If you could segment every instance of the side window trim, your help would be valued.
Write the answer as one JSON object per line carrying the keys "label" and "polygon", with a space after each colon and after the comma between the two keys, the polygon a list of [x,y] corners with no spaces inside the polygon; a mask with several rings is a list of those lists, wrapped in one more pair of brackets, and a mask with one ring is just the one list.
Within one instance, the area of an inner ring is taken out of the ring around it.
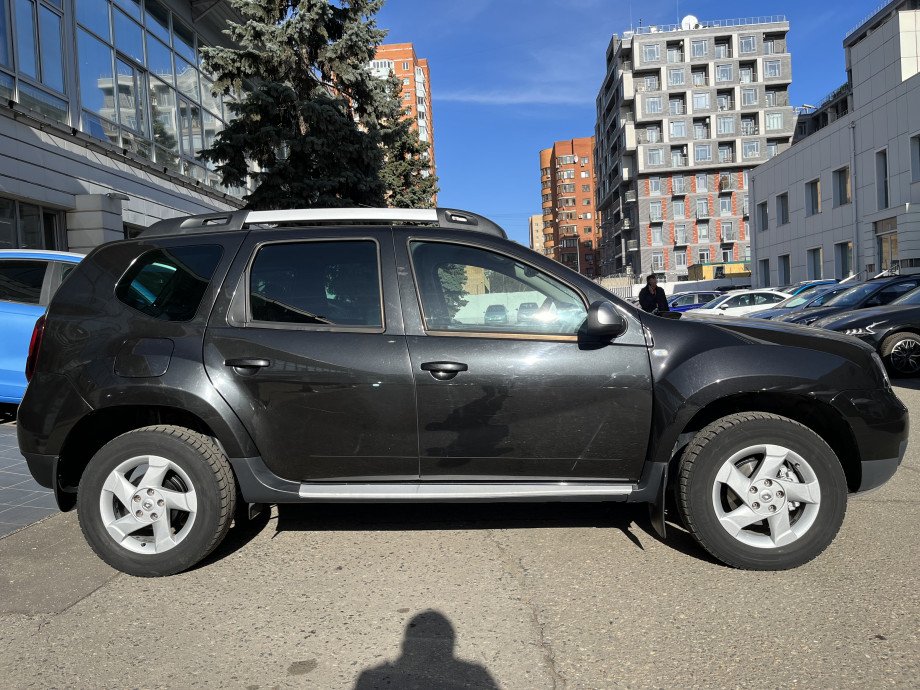
{"label": "side window trim", "polygon": [[[253,245],[238,287],[228,311],[228,324],[235,327],[246,328],[259,328],[279,330],[298,330],[316,332],[336,332],[381,334],[387,331],[387,322],[384,292],[383,265],[380,241],[378,237],[367,235],[346,237],[327,236],[323,237],[273,239],[258,242]],[[354,326],[335,324],[307,324],[284,322],[261,321],[253,318],[251,300],[251,271],[260,250],[264,247],[279,244],[298,244],[324,242],[355,242],[368,241],[374,244],[376,253],[379,303],[381,323],[381,327]]]}
{"label": "side window trim", "polygon": [[509,339],[577,342],[578,338],[577,334],[557,334],[529,332],[454,331],[430,329],[428,326],[418,275],[412,250],[412,244],[417,242],[446,244],[474,248],[493,253],[527,266],[549,277],[574,293],[579,299],[586,312],[589,306],[587,298],[583,291],[569,282],[537,266],[530,262],[489,245],[474,241],[466,241],[410,235],[406,239],[406,248],[415,295],[421,318],[422,328],[426,335],[454,337],[463,337],[493,339]]}

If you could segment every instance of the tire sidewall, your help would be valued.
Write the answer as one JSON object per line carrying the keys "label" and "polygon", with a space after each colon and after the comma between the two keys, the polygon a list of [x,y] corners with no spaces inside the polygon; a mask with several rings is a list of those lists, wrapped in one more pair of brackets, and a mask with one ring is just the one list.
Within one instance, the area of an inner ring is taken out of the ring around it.
{"label": "tire sidewall", "polygon": [[[158,431],[139,431],[123,435],[106,444],[91,460],[80,481],[77,501],[79,522],[86,538],[96,553],[105,561],[117,569],[137,576],[160,576],[182,571],[199,561],[207,552],[219,527],[220,497],[214,473],[196,450],[181,440]],[[108,476],[121,463],[130,458],[143,455],[159,455],[175,463],[185,471],[191,480],[196,493],[197,505],[195,521],[189,534],[173,548],[160,554],[141,554],[130,551],[116,543],[105,528],[99,506],[102,488]]]}
{"label": "tire sidewall", "polygon": [[[758,569],[784,569],[798,566],[820,554],[834,538],[845,515],[847,490],[846,479],[839,461],[824,441],[808,429],[792,421],[774,418],[749,420],[726,429],[718,434],[698,453],[690,473],[688,503],[697,536],[711,553],[724,562],[742,567]],[[725,461],[735,453],[749,446],[762,443],[781,445],[801,455],[815,471],[821,490],[819,510],[814,523],[802,537],[785,546],[773,548],[759,548],[742,543],[730,535],[720,523],[713,507],[712,494],[717,475]]]}

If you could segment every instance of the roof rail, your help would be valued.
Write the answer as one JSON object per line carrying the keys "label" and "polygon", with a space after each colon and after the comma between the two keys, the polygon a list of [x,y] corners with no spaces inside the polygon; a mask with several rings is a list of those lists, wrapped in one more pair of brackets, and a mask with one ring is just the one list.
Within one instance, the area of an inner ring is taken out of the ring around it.
{"label": "roof rail", "polygon": [[506,238],[507,234],[499,225],[480,215],[466,211],[442,208],[429,209],[369,208],[323,208],[262,211],[233,211],[189,216],[159,221],[140,233],[141,237],[195,234],[219,231],[237,231],[248,225],[253,228],[282,225],[290,226],[332,223],[341,224],[345,223],[420,224],[431,225],[447,229],[458,229],[471,230]]}

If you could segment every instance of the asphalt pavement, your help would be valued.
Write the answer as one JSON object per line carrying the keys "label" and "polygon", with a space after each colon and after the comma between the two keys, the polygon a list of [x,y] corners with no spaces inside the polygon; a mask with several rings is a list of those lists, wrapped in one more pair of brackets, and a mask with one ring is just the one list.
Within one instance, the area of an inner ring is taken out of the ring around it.
{"label": "asphalt pavement", "polygon": [[[674,525],[666,543],[654,538],[643,506],[558,504],[284,507],[243,528],[234,528],[224,545],[200,567],[172,578],[140,579],[116,573],[98,560],[82,540],[74,513],[55,516],[0,540],[0,683],[5,687],[212,687],[411,688],[464,687],[539,688],[668,687],[916,687],[920,666],[920,546],[920,434],[916,420],[907,457],[894,479],[876,492],[851,500],[843,528],[834,543],[815,561],[791,572],[747,573],[715,564]],[[920,420],[920,387],[900,387],[898,392]]]}

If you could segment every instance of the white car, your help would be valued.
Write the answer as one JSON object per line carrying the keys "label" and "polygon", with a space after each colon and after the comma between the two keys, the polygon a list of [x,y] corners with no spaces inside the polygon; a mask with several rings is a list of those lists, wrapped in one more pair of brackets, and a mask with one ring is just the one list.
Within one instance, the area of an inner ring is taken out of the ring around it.
{"label": "white car", "polygon": [[771,308],[780,302],[790,297],[789,294],[775,290],[763,289],[753,289],[751,290],[740,290],[728,292],[703,306],[684,315],[693,317],[718,315],[727,316],[742,316]]}

